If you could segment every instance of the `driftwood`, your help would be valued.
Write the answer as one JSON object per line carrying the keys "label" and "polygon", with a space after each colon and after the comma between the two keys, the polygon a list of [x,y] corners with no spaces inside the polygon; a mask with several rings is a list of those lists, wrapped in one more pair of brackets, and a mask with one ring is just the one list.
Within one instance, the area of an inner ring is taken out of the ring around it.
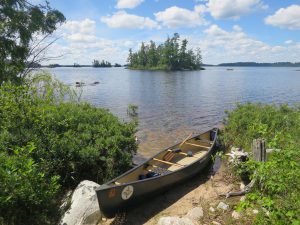
{"label": "driftwood", "polygon": [[243,190],[236,192],[231,191],[227,193],[220,194],[220,196],[226,196],[224,197],[228,198],[232,196],[239,196],[244,195],[250,192],[256,181],[255,179],[253,180],[247,185],[245,187]]}
{"label": "driftwood", "polygon": [[[252,149],[253,157],[255,161],[264,162],[266,161],[266,155],[265,140],[263,139],[254,139],[252,145]],[[232,196],[239,196],[244,195],[250,192],[256,181],[254,178],[249,184],[245,186],[243,190],[235,192],[231,191],[227,193],[221,194],[220,195],[220,196],[224,196],[227,198],[228,198]],[[256,172],[257,171],[253,172],[256,173]]]}

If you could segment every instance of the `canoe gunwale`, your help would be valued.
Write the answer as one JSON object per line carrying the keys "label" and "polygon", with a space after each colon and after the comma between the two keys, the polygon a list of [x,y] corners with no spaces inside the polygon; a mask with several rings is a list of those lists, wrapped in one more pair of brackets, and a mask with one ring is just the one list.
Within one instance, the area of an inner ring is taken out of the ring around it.
{"label": "canoe gunwale", "polygon": [[119,187],[130,185],[133,185],[137,183],[152,181],[153,180],[164,177],[169,176],[175,173],[180,172],[185,169],[193,165],[202,161],[206,160],[207,157],[211,155],[211,153],[214,149],[218,134],[218,128],[214,128],[212,129],[207,131],[196,135],[192,137],[187,140],[188,141],[197,137],[202,134],[207,132],[212,131],[216,132],[216,135],[215,135],[210,147],[203,156],[202,156],[197,160],[187,165],[182,166],[182,167],[177,170],[168,172],[169,173],[161,174],[158,176],[149,178],[142,180],[138,180],[125,183],[121,183],[120,185],[114,184],[117,180],[127,175],[151,161],[154,158],[163,152],[168,150],[178,145],[178,143],[170,147],[166,148],[149,158],[139,165],[136,166],[112,180],[109,181],[99,187],[95,189],[95,191],[99,191],[106,190],[114,188]]}

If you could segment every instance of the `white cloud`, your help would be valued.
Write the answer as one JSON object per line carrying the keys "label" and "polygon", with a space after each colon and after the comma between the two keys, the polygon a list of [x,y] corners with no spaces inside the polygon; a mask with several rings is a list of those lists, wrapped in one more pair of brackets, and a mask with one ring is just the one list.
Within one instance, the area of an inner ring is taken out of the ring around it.
{"label": "white cloud", "polygon": [[70,20],[66,22],[66,23],[62,25],[61,29],[69,33],[78,33],[91,34],[95,33],[96,29],[96,22],[93,20],[87,18],[81,21],[71,20]]}
{"label": "white cloud", "polygon": [[97,40],[97,37],[94,35],[87,35],[79,33],[74,34],[66,35],[66,39],[71,41],[80,42],[92,42]]}
{"label": "white cloud", "polygon": [[202,25],[206,25],[208,22],[201,16],[201,12],[203,12],[204,8],[200,7],[195,7],[194,11],[193,11],[175,6],[168,8],[163,11],[155,13],[154,15],[155,15],[157,21],[163,23],[161,24],[169,28],[188,27],[194,27]]}
{"label": "white cloud", "polygon": [[144,0],[118,0],[116,7],[116,8],[121,9],[127,8],[131,9],[136,7],[141,4]]}
{"label": "white cloud", "polygon": [[276,11],[274,15],[269,16],[265,19],[265,23],[269,25],[277,26],[282,28],[295,29],[300,29],[300,5],[292,5],[286,8],[281,8],[277,11]]}
{"label": "white cloud", "polygon": [[268,6],[264,4],[261,0],[209,0],[206,6],[213,17],[219,19],[237,19],[241,16],[252,12],[258,10],[266,9]]}
{"label": "white cloud", "polygon": [[204,63],[209,63],[216,64],[224,62],[254,61],[261,62],[291,61],[299,61],[300,49],[296,47],[299,43],[292,43],[288,45],[278,45],[274,46],[261,41],[246,34],[242,29],[242,28],[236,25],[229,31],[223,29],[217,25],[212,25],[202,32],[205,34],[200,37],[192,36],[188,37],[190,47],[195,48],[200,47],[202,51]]}
{"label": "white cloud", "polygon": [[101,21],[111,28],[118,28],[137,29],[141,29],[150,28],[148,29],[158,28],[158,26],[157,22],[147,17],[143,17],[131,14],[129,14],[124,11],[119,11],[110,16],[107,16],[101,17]]}
{"label": "white cloud", "polygon": [[289,44],[288,45],[293,43],[293,41],[292,40],[289,40],[285,41],[285,44]]}

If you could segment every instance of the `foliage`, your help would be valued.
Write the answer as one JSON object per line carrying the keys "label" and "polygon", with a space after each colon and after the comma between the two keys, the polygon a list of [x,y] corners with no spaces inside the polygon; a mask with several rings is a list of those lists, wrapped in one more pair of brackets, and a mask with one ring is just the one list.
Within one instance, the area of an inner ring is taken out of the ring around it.
{"label": "foliage", "polygon": [[227,116],[224,122],[226,125],[223,137],[224,143],[229,146],[234,144],[236,147],[240,147],[246,150],[250,151],[253,139],[262,138],[266,139],[268,148],[283,148],[288,145],[287,138],[298,144],[300,143],[300,134],[299,119],[300,109],[297,107],[290,107],[287,105],[283,105],[277,106],[273,105],[253,104],[250,103],[242,105],[238,105],[234,111],[226,112]]}
{"label": "foliage", "polygon": [[58,221],[53,220],[58,213],[58,205],[53,201],[57,196],[59,188],[58,181],[59,177],[55,176],[47,176],[44,172],[40,170],[39,166],[33,158],[32,156],[36,150],[32,144],[29,144],[23,148],[3,149],[1,146],[0,157],[0,213],[0,224],[53,224]]}
{"label": "foliage", "polygon": [[93,67],[112,67],[111,63],[107,61],[102,60],[100,63],[99,60],[94,60],[93,63]]}
{"label": "foliage", "polygon": [[274,148],[273,152],[268,154],[268,160],[264,163],[251,160],[244,163],[238,168],[236,168],[238,173],[242,174],[246,172],[251,174],[251,179],[255,179],[257,184],[253,190],[247,196],[247,200],[239,205],[239,210],[251,207],[261,210],[254,223],[259,224],[299,224],[300,218],[300,150],[299,152],[300,144],[299,140],[300,134],[300,109],[297,107],[292,107],[285,105],[277,106],[273,105],[251,104],[245,105],[238,105],[236,109],[231,112],[227,112],[226,126],[223,136],[223,140],[228,146],[233,145],[241,147],[249,151],[252,140],[256,138],[266,138],[267,148]]}
{"label": "foliage", "polygon": [[47,2],[46,5],[34,5],[25,0],[17,0],[11,1],[5,0],[0,2],[0,85],[5,81],[10,81],[16,83],[22,82],[22,78],[21,74],[24,70],[26,66],[28,58],[33,54],[33,50],[30,45],[33,37],[38,34],[41,35],[48,35],[52,33],[60,23],[64,22],[65,18],[62,13],[51,8]]}
{"label": "foliage", "polygon": [[180,37],[176,32],[172,38],[168,38],[164,43],[157,46],[155,42],[151,41],[147,46],[143,41],[139,51],[134,53],[133,54],[132,49],[129,50],[129,54],[128,58],[129,68],[134,69],[160,70],[197,70],[201,69],[202,59],[200,49],[197,49],[195,54],[192,50],[187,50],[188,41],[185,39],[183,39],[180,45],[179,41]]}
{"label": "foliage", "polygon": [[[82,180],[87,179],[100,183],[116,176],[130,168],[132,160],[132,152],[136,151],[137,147],[134,138],[135,128],[135,123],[122,123],[114,116],[105,109],[96,108],[86,103],[77,103],[72,100],[71,92],[61,87],[59,82],[48,80],[41,82],[41,78],[35,78],[30,86],[16,86],[6,83],[0,89],[0,149],[13,149],[17,146],[25,146],[29,143],[34,142],[37,149],[32,156],[42,170],[47,172],[47,175],[58,175],[61,177],[60,182],[64,188],[76,185]],[[68,97],[68,102],[62,101]]]}

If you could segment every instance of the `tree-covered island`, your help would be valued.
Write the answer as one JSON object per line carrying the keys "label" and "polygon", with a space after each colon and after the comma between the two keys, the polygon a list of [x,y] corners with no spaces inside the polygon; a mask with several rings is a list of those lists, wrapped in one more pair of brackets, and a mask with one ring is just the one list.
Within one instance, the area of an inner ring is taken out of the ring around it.
{"label": "tree-covered island", "polygon": [[198,47],[195,52],[191,49],[187,49],[188,41],[185,39],[183,39],[180,44],[180,37],[178,33],[175,33],[172,38],[168,37],[166,41],[158,46],[153,40],[148,44],[142,43],[140,48],[137,52],[133,52],[131,48],[129,51],[128,62],[128,69],[151,70],[169,70],[173,71],[180,70],[201,70],[202,60],[201,52]]}

